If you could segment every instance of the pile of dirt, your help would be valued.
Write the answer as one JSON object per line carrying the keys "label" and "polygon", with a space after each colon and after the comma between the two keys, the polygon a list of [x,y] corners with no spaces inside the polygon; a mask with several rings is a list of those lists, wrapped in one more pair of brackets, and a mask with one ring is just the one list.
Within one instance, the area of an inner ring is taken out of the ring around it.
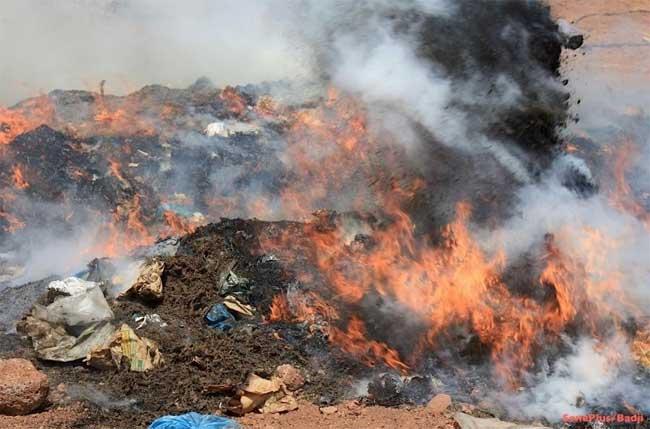
{"label": "pile of dirt", "polygon": [[[223,220],[219,223],[199,228],[196,232],[182,238],[176,255],[159,257],[165,264],[163,298],[159,304],[132,298],[121,298],[111,301],[115,324],[126,323],[135,328],[138,315],[157,314],[165,325],[149,323],[137,330],[138,334],[157,342],[164,359],[164,364],[145,373],[87,368],[84,364],[54,364],[39,360],[39,367],[48,374],[52,385],[65,384],[69,398],[86,400],[91,405],[79,424],[107,424],[112,427],[145,426],[161,414],[177,414],[192,411],[209,413],[221,410],[234,389],[226,387],[216,393],[209,386],[235,386],[242,383],[251,372],[268,378],[279,365],[288,363],[299,369],[307,379],[307,383],[300,393],[301,397],[326,405],[339,401],[352,391],[352,385],[359,377],[369,374],[369,369],[336,350],[330,350],[326,337],[306,324],[269,323],[266,319],[272,299],[294,280],[292,272],[285,269],[277,259],[260,251],[259,237],[273,230],[288,228],[298,231],[304,226],[299,223]],[[225,332],[208,327],[204,317],[213,305],[225,301],[217,286],[229,273],[236,273],[237,278],[245,279],[250,289],[237,296],[255,308],[255,316],[238,320],[232,329]],[[34,360],[35,356],[28,341],[16,342],[17,336],[4,336],[7,343],[0,354],[8,356],[19,355]],[[111,287],[111,260],[91,264],[93,278],[104,281],[105,287]]]}

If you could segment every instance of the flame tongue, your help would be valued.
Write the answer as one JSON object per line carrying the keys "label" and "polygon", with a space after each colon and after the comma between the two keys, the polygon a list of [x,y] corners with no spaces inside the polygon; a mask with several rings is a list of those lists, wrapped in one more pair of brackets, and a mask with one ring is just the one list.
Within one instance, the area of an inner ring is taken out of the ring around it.
{"label": "flame tongue", "polygon": [[[286,146],[280,163],[285,167],[273,202],[267,194],[257,199],[208,188],[209,197],[202,195],[206,213],[224,215],[243,206],[250,215],[266,218],[281,213],[285,218],[305,219],[318,207],[374,212],[375,216],[318,211],[313,221],[289,226],[261,239],[263,250],[280,255],[295,271],[297,285],[288,293],[274,297],[268,320],[307,321],[328,336],[332,343],[367,365],[384,365],[401,372],[415,371],[428,358],[447,348],[460,356],[473,347],[493,362],[499,382],[515,387],[537,363],[545,348],[553,348],[567,332],[585,333],[597,339],[603,332],[622,331],[621,308],[628,314],[637,315],[638,310],[621,286],[623,275],[608,265],[607,255],[617,251],[616,241],[593,229],[570,227],[556,230],[539,249],[531,249],[531,263],[524,274],[516,271],[516,261],[506,260],[505,251],[485,251],[471,230],[471,204],[462,201],[455,206],[455,216],[436,230],[421,231],[415,220],[417,201],[426,186],[425,179],[410,171],[406,151],[389,136],[370,129],[366,111],[355,97],[332,89],[316,107],[287,108],[262,97],[255,103],[231,87],[212,95],[230,120],[279,121]],[[159,235],[191,233],[205,219],[182,216],[161,204],[176,201],[175,195],[156,195],[162,191],[146,185],[148,170],[130,158],[139,152],[146,161],[166,158],[170,139],[155,140],[166,150],[151,156],[137,138],[149,138],[156,129],[166,136],[173,134],[182,109],[168,105],[151,107],[133,95],[119,100],[102,96],[96,100],[87,118],[64,123],[47,97],[35,99],[15,109],[0,109],[0,143],[5,150],[18,135],[45,123],[76,136],[124,136],[118,147],[90,166],[67,163],[64,172],[77,183],[102,183],[112,194],[107,222],[99,228],[102,239],[87,251],[88,255],[118,256],[138,246],[152,244]],[[0,195],[0,219],[3,230],[14,232],[26,225],[10,208],[17,198],[39,190],[44,180],[30,161],[8,159],[10,170],[3,175],[11,190]],[[632,196],[624,175],[632,157],[624,150],[615,168],[620,188],[612,196],[613,205],[642,219],[647,214]],[[62,146],[75,156],[98,148],[82,140]],[[262,169],[261,163],[250,168]]]}
{"label": "flame tongue", "polygon": [[[513,291],[503,280],[507,262],[501,252],[489,257],[472,236],[469,226],[470,208],[465,204],[459,204],[455,221],[443,228],[441,245],[434,246],[427,237],[417,237],[409,218],[403,211],[394,213],[392,222],[387,227],[375,228],[365,242],[359,237],[351,243],[346,240],[341,218],[335,228],[323,227],[321,219],[305,226],[304,236],[293,234],[267,238],[263,243],[264,251],[277,253],[291,262],[310,292],[278,296],[271,307],[271,320],[305,320],[315,324],[319,320],[327,321],[327,332],[332,343],[371,366],[380,363],[403,372],[415,368],[439,349],[455,349],[461,354],[455,333],[460,326],[489,350],[498,380],[508,386],[519,386],[523,376],[533,369],[538,355],[543,355],[544,348],[551,348],[571,326],[596,338],[611,330],[620,331],[619,306],[625,304],[625,294],[616,275],[592,277],[597,270],[588,264],[598,263],[597,259],[581,262],[559,250],[552,237],[548,237],[543,269],[530,277],[531,285],[527,292]],[[606,252],[607,246],[596,241],[594,245]],[[591,240],[605,239],[594,236]]]}

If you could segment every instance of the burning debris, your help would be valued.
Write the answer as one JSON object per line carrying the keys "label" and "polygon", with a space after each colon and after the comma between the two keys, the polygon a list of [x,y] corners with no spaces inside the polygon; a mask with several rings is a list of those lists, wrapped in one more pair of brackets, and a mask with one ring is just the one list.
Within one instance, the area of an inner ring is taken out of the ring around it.
{"label": "burning debris", "polygon": [[[107,94],[103,80],[99,92],[59,90],[0,109],[0,283],[5,305],[14,308],[0,325],[7,333],[0,343],[0,351],[37,359],[52,381],[70,387],[88,385],[93,396],[134,398],[127,407],[92,408],[84,424],[147,425],[162,414],[185,414],[177,419],[202,420],[188,411],[232,414],[293,412],[306,400],[317,404],[323,416],[336,414],[341,400],[355,398],[365,405],[429,407],[434,415],[463,410],[454,417],[461,428],[521,427],[486,415],[557,423],[564,412],[649,412],[644,390],[650,381],[648,290],[649,210],[631,178],[636,135],[614,155],[591,148],[587,138],[568,143],[558,130],[567,125],[569,104],[558,74],[562,48],[578,49],[584,40],[569,24],[555,24],[546,8],[538,2],[504,1],[481,5],[465,0],[442,6],[419,1],[390,6],[358,1],[334,12],[306,3],[299,38],[312,50],[318,76],[308,83],[286,82],[219,88],[203,78],[184,90],[152,85],[122,97]],[[311,27],[310,16],[335,15]]]}

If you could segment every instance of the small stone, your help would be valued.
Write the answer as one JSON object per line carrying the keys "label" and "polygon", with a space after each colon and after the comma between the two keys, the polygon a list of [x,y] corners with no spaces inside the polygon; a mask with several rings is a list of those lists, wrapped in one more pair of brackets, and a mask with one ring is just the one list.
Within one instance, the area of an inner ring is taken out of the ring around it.
{"label": "small stone", "polygon": [[357,401],[355,400],[352,400],[345,402],[345,407],[350,410],[358,410],[360,407],[361,409],[361,404]]}
{"label": "small stone", "polygon": [[52,403],[58,404],[62,404],[66,403],[67,399],[66,385],[64,383],[60,383],[53,389],[51,389],[48,397],[48,401]]}
{"label": "small stone", "polygon": [[290,391],[294,391],[300,388],[305,384],[305,380],[303,376],[300,371],[291,365],[287,364],[277,366],[276,374],[286,386]]}
{"label": "small stone", "polygon": [[441,414],[451,406],[452,402],[451,397],[446,394],[438,394],[430,400],[426,406],[427,410],[435,414]]}
{"label": "small stone", "polygon": [[9,359],[5,360],[0,360],[0,414],[11,415],[25,415],[30,413],[42,406],[46,399],[49,391],[48,379],[45,374],[37,370],[30,361],[23,359]]}
{"label": "small stone", "polygon": [[338,408],[334,406],[325,406],[327,407],[322,407],[320,408],[320,412],[325,415],[330,415],[336,413],[338,410]]}

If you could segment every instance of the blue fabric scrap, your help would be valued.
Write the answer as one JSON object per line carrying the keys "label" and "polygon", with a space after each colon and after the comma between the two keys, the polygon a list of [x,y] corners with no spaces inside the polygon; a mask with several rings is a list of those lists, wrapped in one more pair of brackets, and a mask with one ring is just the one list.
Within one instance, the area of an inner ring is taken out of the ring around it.
{"label": "blue fabric scrap", "polygon": [[215,304],[205,316],[204,318],[207,323],[209,327],[225,331],[232,329],[236,320],[232,314],[228,311],[227,307],[223,304]]}

